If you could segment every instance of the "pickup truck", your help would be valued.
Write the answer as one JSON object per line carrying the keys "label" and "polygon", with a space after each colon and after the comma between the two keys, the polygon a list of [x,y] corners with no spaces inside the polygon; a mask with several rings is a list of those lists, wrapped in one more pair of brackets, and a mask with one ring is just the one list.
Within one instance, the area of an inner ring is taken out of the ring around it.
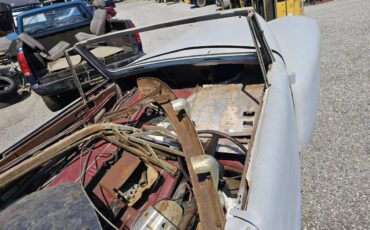
{"label": "pickup truck", "polygon": [[[64,52],[71,47],[77,42],[114,31],[135,27],[131,20],[112,19],[108,22],[106,16],[106,11],[102,9],[96,9],[94,12],[86,6],[86,2],[74,1],[73,2],[59,3],[31,10],[18,15],[17,19],[18,23],[17,31],[18,35],[17,42],[17,59],[21,70],[24,76],[30,84],[33,91],[40,95],[47,106],[50,110],[55,111],[60,109],[78,97],[68,62],[64,56]],[[143,55],[142,47],[139,34],[121,37],[112,43],[103,43],[90,48],[108,65],[122,66],[127,64]],[[76,67],[78,76],[83,83],[83,88],[88,88],[99,82],[101,78],[100,74],[92,68],[86,62],[82,62],[80,57],[76,56],[72,61]]]}

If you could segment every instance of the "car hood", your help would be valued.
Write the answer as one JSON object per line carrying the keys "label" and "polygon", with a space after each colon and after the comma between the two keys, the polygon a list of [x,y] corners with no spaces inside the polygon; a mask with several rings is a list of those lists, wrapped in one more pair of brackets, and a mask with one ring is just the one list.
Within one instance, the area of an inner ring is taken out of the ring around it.
{"label": "car hood", "polygon": [[[204,55],[208,53],[217,54],[218,52],[223,54],[228,53],[233,53],[236,47],[238,50],[243,49],[254,49],[254,44],[246,17],[234,17],[232,18],[218,19],[195,24],[193,28],[186,32],[181,36],[158,49],[143,56],[133,63],[138,63],[145,61],[154,61],[176,57],[178,58],[201,55]],[[267,41],[271,49],[279,53],[280,53],[280,48],[268,26],[268,25],[258,14],[258,19]],[[145,43],[144,45],[144,51],[145,49]],[[206,51],[208,48],[209,52]]]}

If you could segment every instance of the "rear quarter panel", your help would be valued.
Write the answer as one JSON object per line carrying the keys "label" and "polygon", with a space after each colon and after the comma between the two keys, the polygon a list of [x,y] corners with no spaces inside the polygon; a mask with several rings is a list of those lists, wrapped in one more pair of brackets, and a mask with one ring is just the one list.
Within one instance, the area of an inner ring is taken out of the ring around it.
{"label": "rear quarter panel", "polygon": [[258,123],[258,127],[252,152],[252,156],[247,178],[250,186],[247,207],[246,211],[234,210],[231,212],[234,217],[227,220],[226,229],[276,229],[274,230],[300,229],[300,174],[299,153],[296,120],[291,92],[288,78],[284,63],[280,58],[276,56],[277,61],[273,64],[271,69],[268,74],[271,85],[265,95],[263,109]]}
{"label": "rear quarter panel", "polygon": [[280,46],[282,55],[284,59],[288,73],[295,75],[295,83],[291,85],[294,101],[297,123],[300,151],[307,145],[313,132],[319,100],[320,92],[320,32],[318,24],[313,20],[306,17],[298,16],[288,16],[268,22],[269,27],[273,33]]}
{"label": "rear quarter panel", "polygon": [[290,16],[271,21],[268,25],[280,47],[280,53],[283,59],[277,56],[268,75],[271,85],[266,95],[252,152],[252,157],[247,177],[250,187],[247,206],[246,210],[233,210],[232,215],[237,218],[229,218],[226,225],[226,229],[301,229],[300,163],[299,158],[299,153],[309,141],[313,131],[318,105],[320,89],[320,33],[318,25],[313,20],[303,17]]}

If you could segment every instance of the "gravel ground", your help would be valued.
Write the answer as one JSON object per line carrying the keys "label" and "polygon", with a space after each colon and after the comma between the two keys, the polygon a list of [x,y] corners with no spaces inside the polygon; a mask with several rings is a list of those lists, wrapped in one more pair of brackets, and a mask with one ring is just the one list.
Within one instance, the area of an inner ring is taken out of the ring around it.
{"label": "gravel ground", "polygon": [[306,15],[315,19],[320,25],[322,34],[321,42],[322,48],[321,63],[321,100],[315,132],[309,148],[301,155],[302,165],[302,224],[305,229],[370,229],[370,172],[369,111],[370,67],[369,63],[370,57],[370,2],[366,0],[338,0],[305,8]]}
{"label": "gravel ground", "polygon": [[12,144],[31,131],[49,119],[53,114],[46,106],[43,102],[40,96],[32,92],[32,94],[24,100],[18,103],[12,105],[6,108],[0,109],[0,151],[5,150],[5,148]]}
{"label": "gravel ground", "polygon": [[[180,19],[193,16],[198,16],[212,13],[216,13],[216,5],[211,5],[200,8],[191,8],[191,5],[182,3],[172,4],[166,4],[164,3],[160,4],[153,1],[141,0],[142,1],[132,0],[133,1],[125,2],[119,6],[119,13],[116,15],[121,18],[128,18],[132,19],[136,26],[141,26],[166,22],[171,20]],[[143,43],[144,51],[147,53],[156,49],[172,39],[179,36],[191,28],[194,25],[191,24],[179,26],[158,30],[142,33],[141,36]],[[202,38],[194,38],[198,40]]]}
{"label": "gravel ground", "polygon": [[[301,154],[302,166],[302,228],[307,229],[370,229],[369,205],[370,185],[369,178],[370,172],[369,143],[369,83],[370,73],[369,69],[370,51],[370,19],[368,15],[370,8],[369,0],[336,0],[328,3],[305,7],[305,14],[319,22],[322,33],[322,58],[321,73],[322,79],[321,100],[316,127],[312,142],[306,151]],[[25,100],[0,111],[0,151],[43,122],[53,115],[46,107],[39,96],[33,94]],[[215,5],[193,9],[182,3],[169,5],[140,0],[141,1],[130,1],[117,4],[118,18],[131,18],[138,26],[215,12]],[[143,45],[146,52],[150,51],[179,35],[191,27],[190,25],[142,34]]]}

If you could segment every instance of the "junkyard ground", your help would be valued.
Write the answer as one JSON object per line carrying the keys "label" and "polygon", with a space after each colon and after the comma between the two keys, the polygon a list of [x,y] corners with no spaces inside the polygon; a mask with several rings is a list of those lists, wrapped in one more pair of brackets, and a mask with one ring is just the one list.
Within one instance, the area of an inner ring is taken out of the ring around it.
{"label": "junkyard ground", "polygon": [[[321,99],[315,131],[310,146],[301,154],[302,166],[302,229],[370,229],[370,145],[369,135],[370,123],[369,107],[370,71],[370,18],[368,14],[370,10],[370,4],[365,0],[336,0],[328,3],[305,7],[305,14],[319,22],[322,34],[321,41],[322,48],[321,63]],[[54,114],[47,109],[39,96],[32,94],[26,100],[0,110],[0,152],[8,146],[44,122]],[[137,26],[151,24],[170,20],[215,12],[215,5],[191,9],[189,5],[180,3],[171,5],[161,4],[150,1],[140,0],[136,1],[127,1],[117,4],[118,18],[131,18]],[[188,30],[192,25],[188,25],[142,34],[143,45],[146,52],[153,50]]]}

